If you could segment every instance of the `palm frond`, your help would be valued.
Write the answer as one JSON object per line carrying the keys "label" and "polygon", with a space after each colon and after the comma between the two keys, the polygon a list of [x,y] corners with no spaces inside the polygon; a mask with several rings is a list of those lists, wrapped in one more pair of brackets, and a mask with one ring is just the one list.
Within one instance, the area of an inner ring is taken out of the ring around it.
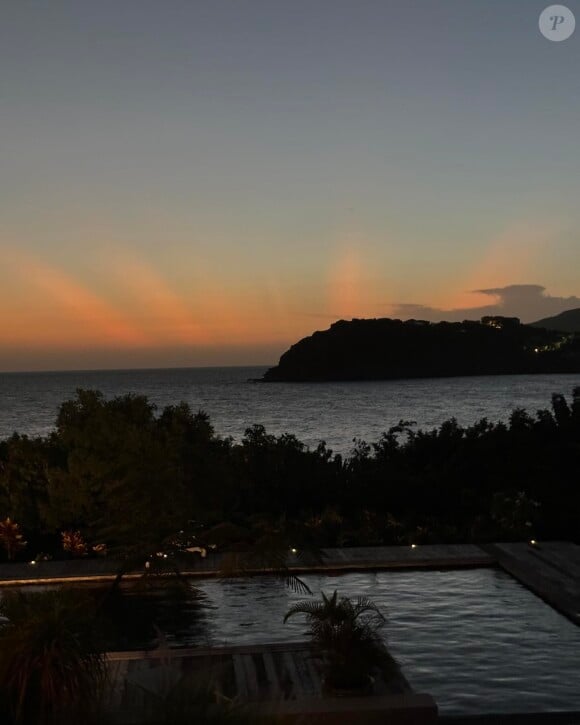
{"label": "palm frond", "polygon": [[322,606],[319,602],[309,601],[294,603],[284,616],[284,624],[291,617],[297,614],[304,614],[308,617],[312,618],[316,618],[320,613]]}
{"label": "palm frond", "polygon": [[284,582],[292,591],[302,594],[311,594],[311,590],[305,582],[287,567],[285,556],[275,551],[258,551],[252,549],[237,551],[228,551],[223,553],[220,565],[220,578],[244,577],[259,571],[270,574]]}

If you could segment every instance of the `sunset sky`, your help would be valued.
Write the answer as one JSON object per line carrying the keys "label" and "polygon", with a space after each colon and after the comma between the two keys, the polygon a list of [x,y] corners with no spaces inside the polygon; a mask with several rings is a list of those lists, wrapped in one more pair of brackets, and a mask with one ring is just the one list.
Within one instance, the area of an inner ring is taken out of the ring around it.
{"label": "sunset sky", "polygon": [[[0,370],[194,366],[274,363],[289,344],[339,318],[387,316],[460,319],[501,311],[529,321],[580,305],[580,29],[567,42],[548,42],[537,30],[543,0],[220,0],[16,0],[0,8]],[[570,7],[580,23],[580,0],[567,0]]]}

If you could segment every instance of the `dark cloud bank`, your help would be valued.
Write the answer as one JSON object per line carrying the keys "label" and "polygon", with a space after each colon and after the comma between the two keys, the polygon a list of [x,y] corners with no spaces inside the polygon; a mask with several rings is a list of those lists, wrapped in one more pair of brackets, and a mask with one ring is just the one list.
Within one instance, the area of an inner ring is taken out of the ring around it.
{"label": "dark cloud bank", "polygon": [[402,304],[394,305],[392,316],[404,319],[421,319],[433,321],[447,320],[452,321],[461,321],[465,319],[478,319],[486,315],[499,315],[519,317],[524,322],[533,322],[543,318],[555,315],[567,310],[580,307],[580,298],[575,296],[567,297],[552,296],[545,294],[545,287],[540,285],[529,284],[525,285],[511,285],[504,287],[478,290],[474,290],[475,293],[484,294],[490,296],[490,304],[484,306],[446,310],[423,305],[411,304]]}

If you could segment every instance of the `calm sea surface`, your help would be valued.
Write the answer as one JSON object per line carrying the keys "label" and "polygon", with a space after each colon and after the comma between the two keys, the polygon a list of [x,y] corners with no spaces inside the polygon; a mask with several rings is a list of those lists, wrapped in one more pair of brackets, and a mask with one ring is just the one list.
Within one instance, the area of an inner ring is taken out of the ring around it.
{"label": "calm sea surface", "polygon": [[362,438],[370,442],[377,440],[382,432],[402,419],[415,421],[422,428],[434,428],[453,415],[462,424],[472,423],[484,417],[494,421],[507,418],[513,408],[522,407],[533,413],[540,408],[549,407],[551,394],[557,392],[570,396],[574,386],[580,386],[580,375],[496,376],[366,382],[256,384],[248,379],[261,377],[266,367],[238,367],[234,368],[213,368],[0,374],[0,440],[15,431],[28,434],[46,434],[52,429],[59,404],[74,395],[75,388],[99,389],[108,397],[129,393],[144,394],[159,407],[185,401],[195,410],[203,409],[208,413],[217,433],[239,440],[247,427],[255,423],[264,424],[270,433],[292,433],[311,446],[324,439],[335,452],[349,453],[354,438]]}

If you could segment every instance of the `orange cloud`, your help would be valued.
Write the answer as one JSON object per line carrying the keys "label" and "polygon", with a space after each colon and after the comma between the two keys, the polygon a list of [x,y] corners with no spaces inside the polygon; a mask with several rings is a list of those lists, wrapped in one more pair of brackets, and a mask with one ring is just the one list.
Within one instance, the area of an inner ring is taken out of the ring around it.
{"label": "orange cloud", "polygon": [[24,343],[34,346],[49,343],[72,346],[97,344],[108,346],[136,346],[148,344],[149,340],[142,330],[137,329],[124,315],[107,301],[65,272],[24,253],[10,251],[5,254],[5,269],[12,278],[9,292],[11,299],[3,299],[1,323],[3,331],[2,338],[5,344]]}
{"label": "orange cloud", "polygon": [[155,345],[200,345],[264,344],[283,337],[287,340],[290,317],[285,299],[279,287],[272,281],[257,280],[250,283],[234,285],[223,277],[220,270],[213,269],[207,262],[189,262],[194,266],[191,283],[184,289],[180,289],[151,264],[126,250],[117,250],[109,251],[106,260],[107,276],[115,282],[117,295],[123,298],[123,307],[128,315],[147,331]]}
{"label": "orange cloud", "polygon": [[357,316],[362,305],[361,281],[362,275],[362,266],[359,255],[355,247],[349,246],[340,251],[338,258],[331,265],[329,274],[327,307],[331,314],[347,318]]}
{"label": "orange cloud", "polygon": [[554,236],[561,230],[555,224],[536,224],[520,222],[510,225],[496,237],[483,249],[479,259],[465,279],[460,280],[450,293],[437,301],[437,306],[447,309],[458,309],[482,306],[490,303],[489,296],[472,291],[491,287],[495,288],[528,282],[541,276],[541,256],[545,249],[554,241]]}
{"label": "orange cloud", "polygon": [[122,285],[124,292],[130,292],[125,304],[138,310],[139,323],[147,329],[149,336],[156,344],[179,343],[187,345],[209,343],[210,339],[200,319],[200,315],[194,313],[192,306],[182,299],[153,267],[142,261],[130,258],[126,255],[117,255],[112,266],[113,274]]}
{"label": "orange cloud", "polygon": [[[204,261],[201,266],[192,262],[191,284],[184,283],[183,270],[172,279],[140,255],[116,248],[107,249],[101,245],[93,254],[83,279],[33,255],[13,250],[4,255],[5,265],[0,271],[0,343],[4,346],[68,350],[78,349],[139,350],[199,349],[211,347],[251,346],[280,343],[284,347],[293,340],[311,332],[311,321],[304,312],[320,305],[320,297],[324,295],[324,286],[311,281],[298,283],[293,279],[284,283],[276,276],[262,274],[253,279],[236,280]],[[328,274],[327,302],[329,312],[337,316],[363,316],[373,310],[374,292],[361,262],[362,252],[358,244],[346,245]]]}
{"label": "orange cloud", "polygon": [[366,258],[364,244],[355,240],[350,242],[341,249],[336,260],[331,264],[328,279],[327,312],[334,317],[350,318],[355,317],[375,316],[377,311],[377,300],[384,296],[384,292],[378,288],[380,280],[376,273],[370,274],[366,265],[362,260]]}

